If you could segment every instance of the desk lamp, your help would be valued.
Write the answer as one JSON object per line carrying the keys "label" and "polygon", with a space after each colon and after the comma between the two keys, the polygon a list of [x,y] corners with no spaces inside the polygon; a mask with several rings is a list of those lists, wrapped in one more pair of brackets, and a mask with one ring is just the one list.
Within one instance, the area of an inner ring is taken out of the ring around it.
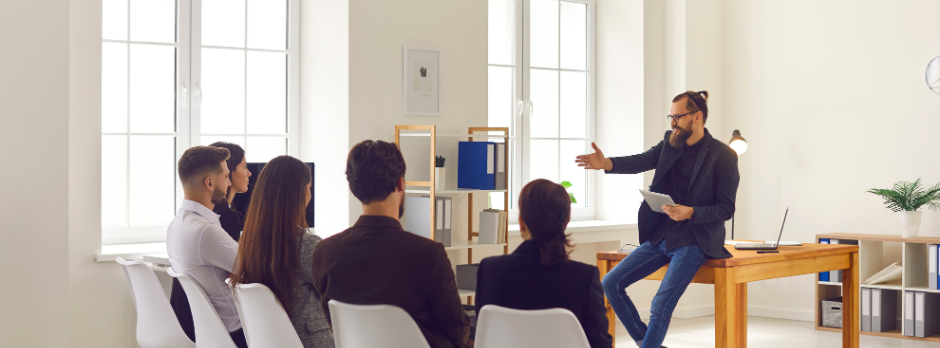
{"label": "desk lamp", "polygon": [[[741,155],[747,151],[748,147],[746,140],[742,136],[740,131],[736,129],[733,132],[731,140],[729,142],[729,146],[739,155]],[[734,214],[732,220],[732,230],[731,239],[734,240]]]}

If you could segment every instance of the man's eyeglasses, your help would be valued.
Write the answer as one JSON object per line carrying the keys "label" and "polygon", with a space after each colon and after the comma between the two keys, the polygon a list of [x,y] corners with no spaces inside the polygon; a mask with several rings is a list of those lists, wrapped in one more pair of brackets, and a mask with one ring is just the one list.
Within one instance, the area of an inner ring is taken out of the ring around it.
{"label": "man's eyeglasses", "polygon": [[694,111],[693,111],[680,115],[667,115],[666,118],[671,122],[672,120],[676,120],[678,122],[679,119],[684,116],[692,114],[696,112],[698,112],[698,110]]}

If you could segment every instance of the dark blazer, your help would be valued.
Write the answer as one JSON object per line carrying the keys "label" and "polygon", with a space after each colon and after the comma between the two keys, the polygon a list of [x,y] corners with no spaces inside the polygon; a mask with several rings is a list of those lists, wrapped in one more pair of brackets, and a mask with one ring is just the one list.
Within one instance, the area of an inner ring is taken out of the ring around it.
{"label": "dark blazer", "polygon": [[[195,333],[194,322],[187,296],[178,280],[174,278],[172,282],[170,301],[172,307],[184,332],[189,338],[195,342]],[[244,225],[240,214],[228,206],[228,203],[220,203],[215,205],[213,212],[219,214],[221,227],[238,243]]]}
{"label": "dark blazer", "polygon": [[455,275],[442,244],[403,230],[398,220],[388,217],[362,215],[353,227],[320,242],[314,251],[312,264],[313,282],[320,294],[321,304],[329,322],[330,316],[328,302],[333,299],[346,303],[363,305],[386,304],[400,307],[412,316],[432,348],[464,347],[468,342],[470,323],[458,296]]}
{"label": "dark blazer", "polygon": [[[687,196],[687,206],[693,207],[695,211],[691,220],[692,231],[698,244],[708,257],[717,259],[730,258],[731,254],[724,247],[725,233],[724,222],[732,218],[735,211],[736,194],[740,180],[737,162],[737,154],[727,145],[713,138],[706,128],[703,144],[695,164]],[[637,155],[611,158],[614,167],[607,173],[626,174],[635,174],[656,169],[649,191],[662,193],[663,181],[669,169],[673,167],[684,149],[676,149],[667,143],[672,131],[665,132],[664,140],[645,152]],[[653,211],[644,200],[639,209],[638,216],[639,242],[643,243],[648,241],[662,219],[669,219],[667,215]]]}
{"label": "dark blazer", "polygon": [[513,309],[530,310],[556,308],[563,308],[571,311],[578,318],[592,348],[603,347],[608,348],[612,346],[612,338],[608,331],[608,323],[604,301],[604,295],[597,267],[574,261],[552,266],[545,266],[540,263],[539,245],[531,241],[524,241],[512,254],[485,258],[481,262],[477,272],[476,305],[477,313],[486,305],[492,304]]}

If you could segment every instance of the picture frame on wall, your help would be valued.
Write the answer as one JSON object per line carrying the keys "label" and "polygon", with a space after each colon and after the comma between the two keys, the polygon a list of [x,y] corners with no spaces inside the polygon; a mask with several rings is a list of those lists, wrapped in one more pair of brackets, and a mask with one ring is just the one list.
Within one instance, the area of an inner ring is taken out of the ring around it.
{"label": "picture frame on wall", "polygon": [[440,49],[431,48],[404,46],[403,51],[403,115],[441,115],[440,102],[441,81],[440,76]]}

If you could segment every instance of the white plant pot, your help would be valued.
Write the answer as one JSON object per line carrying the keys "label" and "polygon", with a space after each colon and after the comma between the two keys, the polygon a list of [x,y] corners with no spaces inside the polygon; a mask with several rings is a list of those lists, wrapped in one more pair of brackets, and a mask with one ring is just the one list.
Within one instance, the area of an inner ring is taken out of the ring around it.
{"label": "white plant pot", "polygon": [[922,211],[903,211],[898,213],[900,217],[900,219],[902,230],[902,237],[906,238],[910,238],[917,237],[919,228],[921,223]]}
{"label": "white plant pot", "polygon": [[435,167],[435,190],[440,191],[445,190],[446,176],[446,172],[445,167]]}

